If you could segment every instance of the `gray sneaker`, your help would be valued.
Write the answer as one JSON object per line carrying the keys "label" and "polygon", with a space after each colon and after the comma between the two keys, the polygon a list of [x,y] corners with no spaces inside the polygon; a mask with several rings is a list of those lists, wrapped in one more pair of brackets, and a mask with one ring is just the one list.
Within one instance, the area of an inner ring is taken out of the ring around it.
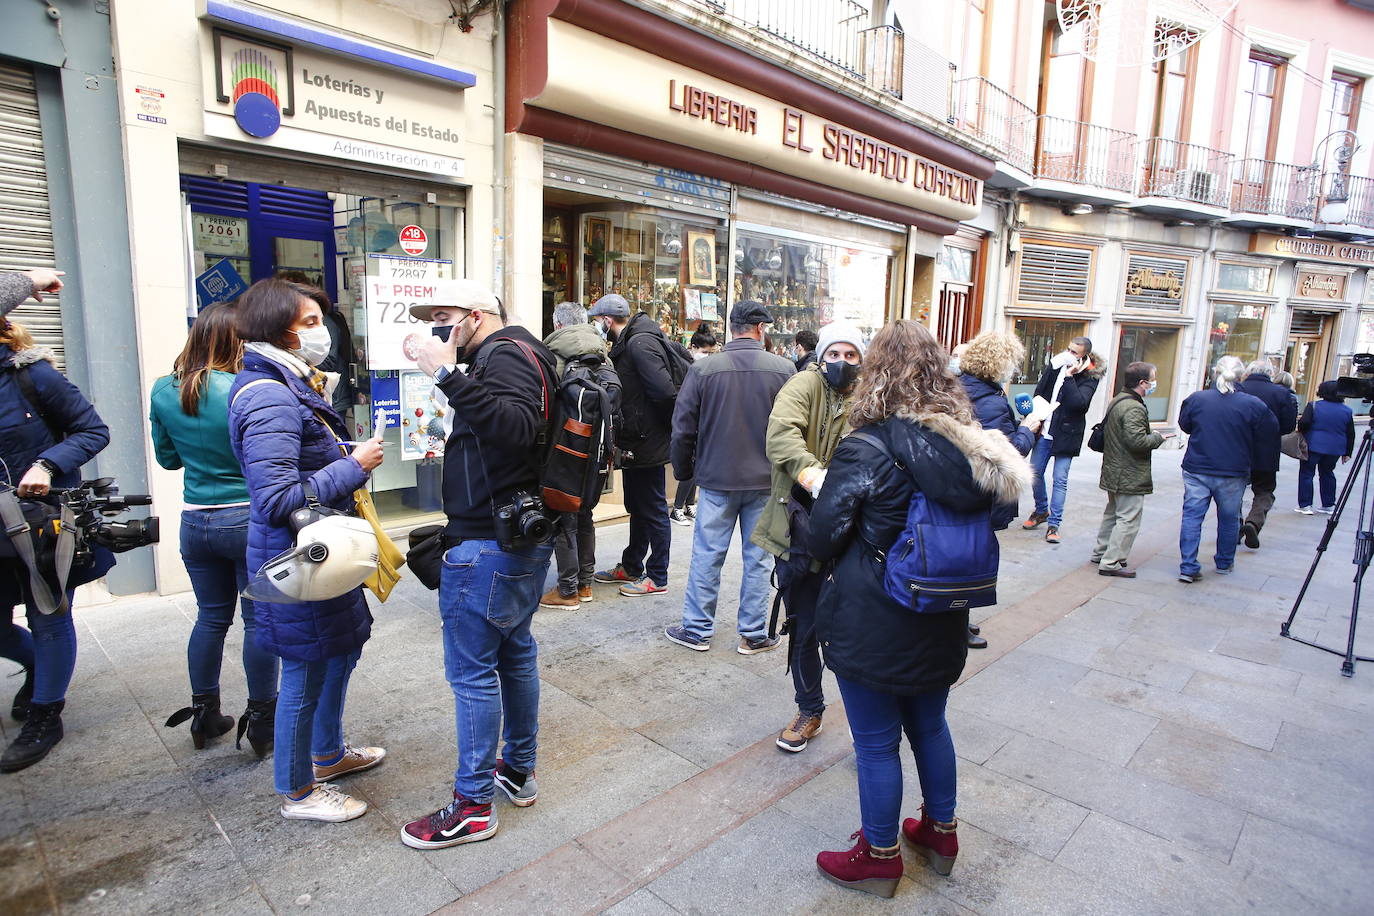
{"label": "gray sneaker", "polygon": [[780,642],[780,637],[770,637],[766,635],[761,637],[751,638],[741,636],[737,650],[740,655],[752,655],[768,651],[777,647]]}
{"label": "gray sneaker", "polygon": [[495,784],[506,794],[512,803],[520,807],[529,807],[537,801],[538,793],[534,771],[524,775],[507,764],[499,757],[493,773]]}
{"label": "gray sneaker", "polygon": [[664,634],[667,639],[684,647],[698,651],[708,651],[710,647],[710,637],[703,639],[688,633],[680,624],[665,628]]}

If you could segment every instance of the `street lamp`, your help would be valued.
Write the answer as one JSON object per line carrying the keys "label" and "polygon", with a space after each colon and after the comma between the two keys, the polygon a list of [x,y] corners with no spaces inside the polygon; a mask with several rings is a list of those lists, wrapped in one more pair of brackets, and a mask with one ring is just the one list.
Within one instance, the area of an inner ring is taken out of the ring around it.
{"label": "street lamp", "polygon": [[1315,214],[1315,221],[1322,224],[1339,224],[1344,222],[1349,210],[1348,175],[1349,163],[1359,148],[1357,136],[1353,131],[1347,129],[1334,131],[1318,142],[1312,168],[1319,177],[1317,191],[1320,196],[1320,184],[1325,162],[1325,145],[1338,135],[1344,138],[1334,153],[1336,169],[1332,176],[1330,184]]}

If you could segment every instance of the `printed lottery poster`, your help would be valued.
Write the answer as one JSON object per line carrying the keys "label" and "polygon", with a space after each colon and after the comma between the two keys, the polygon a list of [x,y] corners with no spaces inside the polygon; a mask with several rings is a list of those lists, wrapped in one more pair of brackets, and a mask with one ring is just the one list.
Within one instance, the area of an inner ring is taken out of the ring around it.
{"label": "printed lottery poster", "polygon": [[433,379],[420,370],[407,370],[400,373],[400,396],[401,456],[403,460],[443,457],[445,440],[442,418],[444,410],[433,399],[434,385]]}
{"label": "printed lottery poster", "polygon": [[429,324],[411,316],[410,309],[416,305],[440,306],[452,302],[452,261],[431,259],[371,255],[367,260],[366,278],[363,287],[367,316],[368,366],[370,370],[414,370],[419,348],[430,335]]}

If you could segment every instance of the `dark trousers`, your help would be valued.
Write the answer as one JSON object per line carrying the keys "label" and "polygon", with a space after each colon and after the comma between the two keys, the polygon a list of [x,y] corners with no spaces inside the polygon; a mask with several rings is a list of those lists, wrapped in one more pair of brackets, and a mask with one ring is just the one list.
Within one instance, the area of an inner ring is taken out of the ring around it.
{"label": "dark trousers", "polygon": [[636,578],[646,575],[658,586],[667,585],[671,535],[667,504],[665,466],[659,466],[623,469],[624,503],[630,518],[629,541],[622,555],[621,563],[626,573]]}
{"label": "dark trousers", "polygon": [[793,680],[795,697],[799,712],[808,715],[820,716],[825,708],[822,686],[822,664],[816,632],[816,609],[819,593],[824,577],[820,572],[809,572],[798,577],[781,590],[788,617],[789,637],[788,647],[790,672]]}
{"label": "dark trousers", "polygon": [[567,597],[574,595],[580,587],[590,586],[595,570],[595,531],[591,510],[587,509],[577,513],[567,512],[559,514],[554,545],[560,595]]}
{"label": "dark trousers", "polygon": [[1244,523],[1253,525],[1257,531],[1263,528],[1267,515],[1274,505],[1277,473],[1272,471],[1252,471],[1250,484],[1253,496],[1250,510],[1245,518]]}
{"label": "dark trousers", "polygon": [[696,502],[697,489],[695,485],[694,478],[682,481],[679,481],[674,502],[674,509],[684,509],[688,506]]}

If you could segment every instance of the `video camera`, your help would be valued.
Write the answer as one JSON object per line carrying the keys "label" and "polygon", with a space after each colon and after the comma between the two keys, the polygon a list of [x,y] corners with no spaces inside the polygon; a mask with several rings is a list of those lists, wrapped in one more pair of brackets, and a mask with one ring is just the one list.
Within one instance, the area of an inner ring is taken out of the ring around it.
{"label": "video camera", "polygon": [[119,522],[106,520],[137,506],[151,505],[153,499],[148,495],[121,495],[112,477],[82,482],[78,487],[64,488],[52,488],[49,492],[74,514],[77,549],[73,564],[81,566],[82,559],[90,556],[92,545],[100,545],[115,553],[120,553],[159,542],[160,522],[156,516]]}
{"label": "video camera", "polygon": [[1352,366],[1356,376],[1344,376],[1337,379],[1337,395],[1343,398],[1352,398],[1367,401],[1374,401],[1374,353],[1357,353],[1352,356]]}

